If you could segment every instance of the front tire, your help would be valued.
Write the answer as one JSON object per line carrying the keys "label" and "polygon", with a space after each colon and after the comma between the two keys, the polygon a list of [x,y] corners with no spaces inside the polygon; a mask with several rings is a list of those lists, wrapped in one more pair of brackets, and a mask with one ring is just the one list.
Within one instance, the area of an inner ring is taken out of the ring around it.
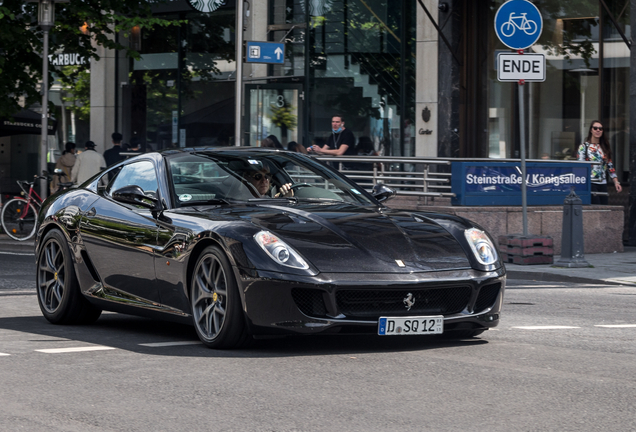
{"label": "front tire", "polygon": [[93,322],[99,318],[101,310],[90,304],[81,293],[74,269],[74,265],[66,239],[59,230],[52,230],[44,238],[38,254],[37,263],[37,290],[39,306],[45,318],[53,324],[83,324]]}
{"label": "front tire", "polygon": [[210,246],[203,250],[194,268],[191,281],[191,305],[194,325],[198,336],[205,345],[211,348],[233,348],[241,344],[247,337],[247,333],[237,284],[227,257],[218,247]]}

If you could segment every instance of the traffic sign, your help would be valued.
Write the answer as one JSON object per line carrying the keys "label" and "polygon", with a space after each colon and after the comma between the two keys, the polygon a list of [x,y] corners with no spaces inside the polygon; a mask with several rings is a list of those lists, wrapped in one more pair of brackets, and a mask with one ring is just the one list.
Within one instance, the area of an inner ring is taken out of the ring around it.
{"label": "traffic sign", "polygon": [[497,77],[499,81],[509,81],[516,82],[520,80],[527,82],[542,82],[546,80],[545,54],[524,54],[520,55],[515,53],[499,53],[497,57]]}
{"label": "traffic sign", "polygon": [[537,7],[533,4],[526,0],[509,0],[500,7],[495,16],[495,30],[498,37],[503,44],[510,48],[519,50],[527,48],[533,45],[539,38],[541,34],[543,24],[541,15]]}
{"label": "traffic sign", "polygon": [[256,41],[246,41],[246,57],[245,61],[248,63],[259,63],[282,64],[284,63],[285,55],[285,48],[283,43],[264,42]]}

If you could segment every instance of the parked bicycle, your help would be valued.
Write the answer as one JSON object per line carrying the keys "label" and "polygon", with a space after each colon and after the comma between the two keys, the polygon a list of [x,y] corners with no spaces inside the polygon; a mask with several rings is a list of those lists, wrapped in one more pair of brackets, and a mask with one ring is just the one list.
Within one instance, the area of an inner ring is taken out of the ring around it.
{"label": "parked bicycle", "polygon": [[[18,241],[24,241],[33,237],[35,233],[37,222],[37,216],[42,204],[42,199],[38,193],[34,190],[34,185],[37,180],[48,179],[48,175],[35,176],[33,182],[22,181],[18,180],[17,183],[22,191],[21,196],[17,196],[9,200],[2,206],[1,221],[2,227],[5,233],[11,238]],[[59,182],[58,191],[69,188],[73,183]],[[59,178],[64,174],[62,170],[56,168],[55,173]]]}

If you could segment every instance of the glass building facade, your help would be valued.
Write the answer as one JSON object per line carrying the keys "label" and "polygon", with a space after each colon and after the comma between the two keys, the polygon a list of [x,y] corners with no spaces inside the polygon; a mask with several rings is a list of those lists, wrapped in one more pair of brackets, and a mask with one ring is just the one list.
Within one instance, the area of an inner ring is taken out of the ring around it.
{"label": "glass building facade", "polygon": [[[259,145],[263,138],[275,134],[284,145],[292,140],[308,145],[328,138],[332,114],[341,114],[357,138],[368,137],[380,154],[399,156],[514,158],[519,156],[518,84],[497,81],[496,54],[511,51],[498,40],[494,28],[494,16],[504,0],[467,1],[401,0],[265,0],[256,2],[173,0],[155,7],[156,15],[179,23],[174,26],[129,31],[116,37],[140,51],[140,60],[127,59],[122,53],[104,54],[101,60],[90,64],[91,73],[84,76],[85,83],[67,88],[56,83],[50,91],[59,127],[51,146],[62,149],[64,140],[93,140],[104,150],[110,146],[110,132],[122,131],[125,143],[136,137],[150,149],[159,150],[176,146]],[[629,67],[630,9],[628,0],[535,0],[544,22],[541,37],[527,52],[546,54],[546,81],[524,85],[527,154],[529,158],[571,159],[593,119],[602,121],[610,139],[615,165],[622,182],[629,180]],[[244,6],[244,40],[277,42],[285,44],[284,64],[243,64],[242,137],[235,138],[236,84],[236,23],[238,3]],[[15,177],[9,159],[23,151],[28,136],[2,137],[4,177]],[[90,98],[91,111],[70,109]],[[433,42],[435,51],[421,51],[419,46]],[[421,4],[425,5],[438,27],[434,27]],[[94,82],[101,77],[110,87]],[[37,172],[36,166],[22,170]],[[71,94],[79,89],[87,94]]]}
{"label": "glass building facade", "polygon": [[[263,138],[273,134],[284,144],[295,141],[308,145],[326,138],[330,132],[330,119],[333,114],[341,114],[357,138],[369,137],[383,154],[415,155],[413,129],[401,126],[414,123],[415,77],[415,25],[416,1],[348,0],[272,0],[261,5],[246,6],[245,39],[285,43],[285,62],[279,65],[249,65],[244,68],[243,128],[242,145],[258,146]],[[157,7],[157,17],[185,21],[181,26],[131,33],[130,43],[141,51],[141,60],[119,58],[118,77],[121,105],[117,107],[118,122],[126,140],[136,136],[150,148],[159,150],[173,146],[236,145],[234,134],[236,47],[235,42],[236,4],[230,1],[220,2],[215,10],[207,13],[196,11],[186,0]]]}
{"label": "glass building facade", "polygon": [[[436,56],[417,60],[417,46],[424,41],[417,27],[433,27],[418,0],[274,0],[245,3],[244,40],[285,43],[284,64],[246,64],[243,71],[242,137],[235,138],[236,40],[235,34],[237,2],[216,0],[204,13],[185,0],[157,6],[156,15],[183,22],[178,26],[131,34],[130,44],[139,44],[141,60],[118,58],[117,81],[116,128],[123,131],[125,141],[136,136],[156,151],[175,146],[224,145],[259,145],[262,139],[273,134],[284,144],[293,140],[308,145],[325,139],[330,133],[330,116],[340,113],[357,138],[369,137],[380,154],[399,156],[421,156],[432,152],[422,148],[423,133],[432,133],[436,143],[432,153],[440,157],[518,158],[520,138],[517,83],[497,81],[496,58],[499,52],[512,52],[495,36],[494,17],[503,0],[473,1],[451,0],[447,2],[423,1],[439,28]],[[542,37],[525,52],[546,54],[546,80],[524,85],[527,154],[529,158],[572,159],[592,120],[601,119],[610,138],[615,163],[621,181],[627,181],[629,166],[629,49],[623,37],[630,38],[628,0],[534,0],[543,17]],[[425,109],[416,108],[421,89],[438,94],[435,103]],[[415,127],[432,111],[436,124]],[[437,68],[437,76],[427,76],[432,61]]]}
{"label": "glass building facade", "polygon": [[[137,61],[115,52],[100,52],[102,59],[82,66],[90,69],[75,86],[52,85],[51,99],[56,105],[57,134],[50,137],[51,163],[66,140],[95,141],[101,151],[110,147],[110,133],[122,131],[125,143],[138,138],[148,149],[159,150],[178,146],[259,145],[267,135],[275,135],[281,142],[320,143],[330,135],[330,116],[340,113],[358,140],[368,136],[378,153],[395,156],[426,156],[474,158],[518,158],[520,153],[518,84],[497,81],[496,54],[510,51],[495,35],[494,16],[505,0],[270,0],[239,2],[232,0],[170,0],[155,7],[155,15],[174,21],[178,25],[153,29],[135,29],[115,36],[142,53]],[[630,4],[628,0],[534,0],[544,22],[541,37],[526,52],[546,54],[546,81],[524,84],[526,154],[529,158],[572,159],[594,118],[601,121],[610,140],[617,173],[623,185],[629,180],[629,79]],[[241,137],[235,137],[236,87],[236,29],[238,4],[244,7],[243,40],[284,43],[286,53],[282,65],[243,63]],[[0,138],[0,180],[3,185],[15,184],[15,179],[36,173],[39,149],[37,136],[3,134]],[[437,27],[433,25],[422,5],[426,7]]]}

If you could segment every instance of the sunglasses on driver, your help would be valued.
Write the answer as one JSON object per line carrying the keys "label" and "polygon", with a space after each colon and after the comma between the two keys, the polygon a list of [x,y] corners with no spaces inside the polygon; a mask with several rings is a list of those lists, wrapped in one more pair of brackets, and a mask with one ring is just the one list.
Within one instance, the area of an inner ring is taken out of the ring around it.
{"label": "sunglasses on driver", "polygon": [[265,179],[271,182],[272,178],[272,175],[267,173],[265,174],[257,172],[258,173],[251,174],[250,176],[256,180],[259,181],[265,177]]}

